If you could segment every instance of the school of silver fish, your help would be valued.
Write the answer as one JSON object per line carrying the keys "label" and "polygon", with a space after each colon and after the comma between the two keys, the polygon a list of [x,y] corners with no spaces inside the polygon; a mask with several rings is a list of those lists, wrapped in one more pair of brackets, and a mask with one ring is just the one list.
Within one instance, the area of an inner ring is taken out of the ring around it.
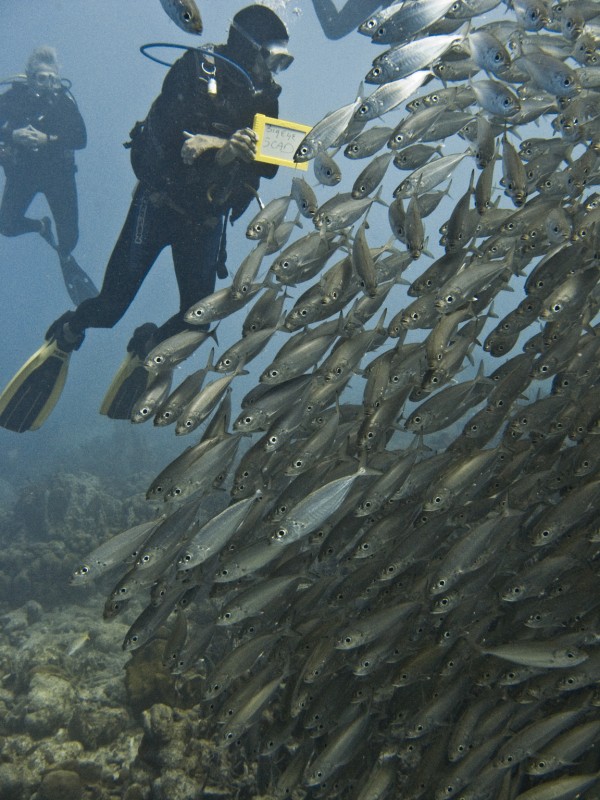
{"label": "school of silver fish", "polygon": [[[247,236],[255,243],[227,286],[188,309],[188,322],[213,325],[242,309],[242,336],[170,392],[172,369],[196,350],[209,334],[186,332],[163,343],[147,358],[156,383],[134,414],[187,435],[202,424],[202,436],[162,471],[147,490],[151,519],[102,543],[73,574],[73,584],[87,584],[110,571],[116,582],[104,606],[107,620],[131,606],[140,610],[122,646],[131,651],[158,637],[165,639],[164,663],[180,681],[189,673],[204,675],[200,710],[218,746],[258,764],[259,790],[267,798],[564,800],[600,798],[600,546],[600,325],[600,123],[600,3],[595,0],[400,0],[387,4],[359,27],[379,49],[358,97],[318,121],[296,150],[297,161],[313,161],[317,186],[294,176],[290,195],[268,202],[248,224]],[[277,341],[281,346],[233,415],[232,383],[250,379],[253,359]],[[437,259],[427,219],[434,212],[444,220]],[[338,154],[366,166],[347,184]],[[494,310],[513,290],[513,308],[500,319]],[[384,182],[396,168],[402,171],[392,191]],[[290,212],[316,228],[307,234]]]}

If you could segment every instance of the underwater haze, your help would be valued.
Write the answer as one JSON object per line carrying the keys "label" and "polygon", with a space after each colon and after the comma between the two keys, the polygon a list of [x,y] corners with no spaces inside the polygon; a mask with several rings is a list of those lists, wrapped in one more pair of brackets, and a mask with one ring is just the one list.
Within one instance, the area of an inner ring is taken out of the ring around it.
{"label": "underwater haze", "polygon": [[[600,538],[599,294],[600,257],[600,4],[595,0],[334,0],[269,0],[290,31],[291,66],[279,75],[279,118],[310,126],[294,155],[307,171],[282,166],[227,234],[228,276],[191,308],[190,326],[209,321],[214,334],[174,368],[173,389],[202,367],[207,373],[165,425],[164,397],[144,424],[109,419],[98,412],[136,326],[170,318],[179,303],[170,251],[163,251],[127,312],[113,329],[88,329],[55,409],[39,430],[19,434],[0,427],[0,800],[577,800],[600,800]],[[98,287],[137,184],[124,143],[160,91],[167,68],[141,55],[141,45],[223,43],[233,15],[248,3],[235,0],[197,0],[204,31],[196,37],[169,20],[192,0],[33,0],[1,10],[7,38],[0,59],[6,86],[40,44],[54,45],[88,129],[88,147],[76,152],[80,236],[74,255]],[[5,282],[1,384],[38,348],[50,323],[71,306],[55,254],[34,234],[0,240]],[[149,52],[172,62],[180,51],[158,45]],[[48,211],[39,197],[30,212],[39,218]]]}
{"label": "underwater haze", "polygon": [[[84,3],[35,0],[27,5],[27,21],[19,4],[5,3],[2,9],[3,29],[10,33],[0,56],[0,75],[5,79],[22,72],[32,49],[46,43],[57,48],[62,75],[72,81],[72,91],[88,129],[88,147],[76,153],[80,238],[74,255],[98,287],[124,221],[136,182],[124,144],[136,120],[144,119],[161,86],[167,69],[142,56],[138,48],[148,42],[166,42],[193,47],[199,39],[178,29],[165,14],[158,0],[133,0]],[[146,448],[164,447],[167,453],[177,453],[181,445],[173,440],[172,430],[140,430],[124,423],[113,424],[98,414],[100,403],[118,367],[134,328],[149,321],[161,324],[178,308],[178,294],[168,249],[162,253],[125,316],[112,330],[96,329],[89,331],[82,351],[72,358],[66,389],[51,417],[39,431],[20,438],[0,428],[0,445],[5,455],[1,473],[11,479],[33,476],[41,469],[69,468],[69,461],[92,437],[111,438],[117,429],[119,441],[131,441],[133,449],[141,448],[145,458],[155,458]],[[274,3],[289,27],[294,67],[278,76],[283,89],[280,99],[280,117],[310,124],[337,106],[340,97],[357,92],[370,51],[368,39],[350,45],[325,40],[311,4]],[[14,238],[0,237],[0,260],[4,264],[6,297],[1,323],[6,355],[0,366],[0,382],[4,386],[26,358],[38,348],[50,323],[71,306],[56,258],[39,236],[33,234]],[[231,17],[248,3],[211,0],[202,11],[204,25],[203,44],[225,42]],[[255,203],[228,233],[229,269],[249,251],[244,228],[259,207]],[[289,193],[291,171],[282,169],[273,181],[264,181],[261,190],[264,201]],[[39,196],[29,210],[34,218],[48,213],[44,200]],[[158,57],[173,62],[183,50],[153,50]],[[223,331],[219,335],[220,346],[234,343],[235,335],[228,341]],[[326,46],[326,61],[317,56],[319,46]],[[192,371],[187,364],[178,372]],[[206,344],[200,353],[209,353]]]}

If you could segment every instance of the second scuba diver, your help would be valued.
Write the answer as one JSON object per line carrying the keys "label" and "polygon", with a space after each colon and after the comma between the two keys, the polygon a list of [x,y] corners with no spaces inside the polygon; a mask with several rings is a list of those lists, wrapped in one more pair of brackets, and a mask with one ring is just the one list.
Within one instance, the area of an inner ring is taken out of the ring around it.
{"label": "second scuba diver", "polygon": [[[11,87],[0,96],[0,159],[6,178],[0,211],[0,234],[11,237],[33,232],[40,234],[57,252],[68,292],[75,305],[97,294],[95,286],[71,255],[78,239],[78,211],[74,151],[85,147],[87,141],[85,124],[68,86],[59,76],[56,51],[52,47],[42,46],[33,51],[28,60],[24,76],[17,76],[10,81]],[[50,218],[34,219],[26,216],[27,210],[38,192],[45,196],[55,223],[58,242],[55,241]]]}
{"label": "second scuba diver", "polygon": [[70,353],[81,346],[87,327],[112,327],[123,316],[162,249],[170,245],[180,297],[180,310],[159,327],[150,323],[138,327],[128,345],[128,356],[117,374],[101,410],[112,418],[129,418],[135,401],[146,389],[149,374],[143,365],[144,356],[158,343],[189,327],[183,317],[189,307],[214,291],[217,272],[225,276],[225,230],[227,217],[236,220],[254,199],[261,177],[273,178],[278,167],[256,161],[256,136],[250,127],[257,112],[277,118],[280,89],[272,74],[288,67],[293,59],[287,50],[288,30],[278,16],[266,6],[250,5],[234,15],[225,45],[188,50],[170,69],[146,119],[132,130],[131,162],[139,181],[125,222],[106,269],[100,294],[59,317],[48,329],[44,346],[28,361],[0,396],[0,425],[18,432],[38,428],[49,414],[62,390]]}

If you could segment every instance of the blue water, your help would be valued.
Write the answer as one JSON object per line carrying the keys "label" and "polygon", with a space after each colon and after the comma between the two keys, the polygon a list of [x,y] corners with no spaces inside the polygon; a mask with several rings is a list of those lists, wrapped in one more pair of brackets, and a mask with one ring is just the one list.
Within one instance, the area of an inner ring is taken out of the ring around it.
{"label": "blue water", "polygon": [[[231,16],[248,3],[231,0],[206,0],[201,3],[205,31],[200,38],[184,33],[167,18],[158,0],[104,0],[85,4],[59,0],[31,0],[25,16],[23,3],[2,3],[2,24],[6,35],[0,55],[0,79],[23,71],[28,56],[35,47],[48,43],[57,48],[62,74],[73,82],[72,90],[88,128],[88,148],[76,153],[80,216],[80,239],[74,255],[98,286],[128,209],[135,182],[127,151],[122,146],[136,120],[144,118],[162,83],[166,69],[141,56],[138,48],[146,42],[164,41],[192,46],[202,43],[224,41]],[[163,252],[126,315],[113,330],[90,330],[82,349],[72,357],[68,380],[59,404],[41,430],[20,435],[0,429],[0,477],[16,483],[56,468],[67,468],[85,443],[96,437],[127,437],[149,457],[149,449],[155,449],[157,469],[190,442],[175,439],[172,427],[160,431],[149,424],[138,426],[108,420],[98,414],[99,404],[123,357],[132,329],[146,321],[161,323],[176,310],[178,298],[169,251]],[[313,124],[329,111],[354,98],[373,52],[371,43],[361,36],[333,42],[324,37],[310,3],[303,3],[301,13],[295,13],[293,3],[275,3],[289,27],[295,63],[278,77],[283,88],[280,100],[280,117]],[[36,234],[8,239],[0,236],[0,259],[3,281],[3,311],[0,321],[0,385],[4,385],[30,354],[38,348],[48,325],[70,306],[54,252]],[[253,244],[244,237],[246,225],[259,208],[255,203],[228,233],[229,268],[232,273]],[[275,180],[262,182],[261,193],[264,201],[289,193],[293,171],[281,168]],[[240,336],[242,317],[220,330],[217,355]],[[205,346],[176,373],[175,381],[205,363],[209,351]],[[48,212],[44,198],[38,197],[30,209],[30,216],[40,217]],[[340,154],[345,172],[355,167]],[[257,362],[257,376],[268,358],[267,354]]]}

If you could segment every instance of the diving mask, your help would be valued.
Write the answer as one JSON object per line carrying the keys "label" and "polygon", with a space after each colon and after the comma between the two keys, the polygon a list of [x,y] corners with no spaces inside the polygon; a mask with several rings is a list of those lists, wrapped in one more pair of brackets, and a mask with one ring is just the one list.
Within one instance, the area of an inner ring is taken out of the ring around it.
{"label": "diving mask", "polygon": [[243,27],[237,24],[234,19],[231,24],[260,54],[266,67],[273,73],[277,73],[286,70],[294,60],[294,56],[288,51],[287,46],[288,42],[284,39],[269,41],[262,43],[257,42]]}
{"label": "diving mask", "polygon": [[50,92],[58,90],[62,84],[57,73],[47,70],[40,70],[30,76],[29,80],[31,84],[35,89]]}

